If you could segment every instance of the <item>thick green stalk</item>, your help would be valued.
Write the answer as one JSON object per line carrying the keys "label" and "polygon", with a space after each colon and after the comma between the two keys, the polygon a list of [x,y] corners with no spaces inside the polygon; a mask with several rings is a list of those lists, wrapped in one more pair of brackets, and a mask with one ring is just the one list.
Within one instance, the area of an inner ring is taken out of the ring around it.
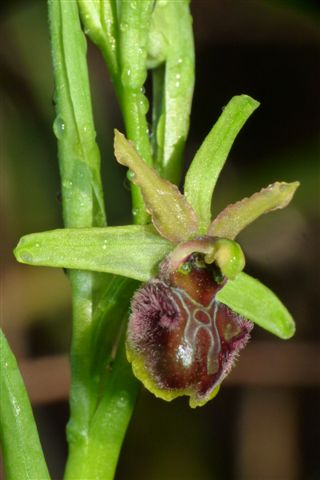
{"label": "thick green stalk", "polygon": [[[82,19],[86,33],[89,37],[100,49],[105,60],[118,97],[123,116],[128,138],[134,142],[139,153],[148,164],[152,166],[152,155],[146,116],[149,106],[143,88],[147,75],[146,61],[148,37],[151,16],[154,0],[144,0],[143,2],[106,0],[78,0]],[[138,187],[132,184],[132,209],[134,224],[147,224],[149,219],[145,209],[142,196]]]}
{"label": "thick green stalk", "polygon": [[[113,344],[110,336],[116,337],[127,309],[129,300],[136,285],[135,282],[124,283],[122,279],[84,271],[71,270],[69,274],[72,286],[73,318],[73,333],[71,349],[71,360],[72,380],[70,404],[71,415],[68,427],[69,454],[65,477],[74,479],[89,478],[88,457],[94,450],[93,445],[99,445],[99,440],[91,426],[100,402],[106,402],[103,391],[109,383],[109,379],[117,375],[115,383],[117,387],[113,392],[113,399],[122,398],[124,390],[133,406],[137,391],[137,384],[136,380],[127,381],[130,370],[122,375],[122,368],[128,368],[125,358],[119,357],[111,371],[107,366],[110,361]],[[100,160],[99,153],[95,140],[86,57],[86,42],[80,25],[77,1],[54,0],[49,2],[49,10],[56,91],[56,102],[57,116],[54,127],[57,138],[62,187],[63,207],[64,219],[66,227],[101,227],[106,224],[100,174]],[[130,415],[127,406],[122,407],[118,401],[119,426],[106,420],[102,424],[104,438],[114,438],[115,429],[118,433],[118,444],[104,449],[99,461],[101,465],[109,465],[110,471],[115,469],[117,457]],[[109,479],[113,477],[106,477],[97,470],[95,478]]]}
{"label": "thick green stalk", "polygon": [[120,347],[111,372],[107,379],[106,386],[103,392],[101,400],[90,425],[88,438],[88,442],[80,444],[69,459],[68,468],[65,478],[75,480],[109,480],[113,479],[124,436],[134,408],[135,400],[139,387],[137,380],[133,377],[131,367],[128,363],[125,355],[124,344],[124,337],[120,341]]}
{"label": "thick green stalk", "polygon": [[[118,53],[120,66],[120,77],[118,78],[117,91],[126,129],[127,137],[134,142],[137,150],[147,164],[152,165],[153,161],[146,114],[149,108],[148,100],[144,93],[144,85],[147,75],[146,59],[147,57],[147,47],[151,16],[154,0],[144,0],[144,2],[133,2],[125,1],[121,3],[118,13],[119,39],[119,49]],[[132,210],[134,223],[141,224],[147,223],[149,218],[146,212],[142,196],[140,190],[136,185],[132,185]]]}
{"label": "thick green stalk", "polygon": [[[49,0],[49,13],[55,82],[55,96],[57,116],[53,127],[58,140],[58,150],[62,187],[63,213],[65,227],[88,227],[105,225],[104,205],[99,171],[100,161],[98,148],[95,142],[95,134],[92,115],[88,75],[86,61],[86,41],[81,29],[76,1]],[[96,274],[74,270],[69,272],[72,289],[73,321],[73,333],[71,351],[72,382],[70,403],[71,415],[68,430],[70,452],[77,447],[77,441],[86,441],[90,417],[95,407],[94,396],[94,386],[90,377],[90,354],[91,330],[96,284],[100,279]]]}

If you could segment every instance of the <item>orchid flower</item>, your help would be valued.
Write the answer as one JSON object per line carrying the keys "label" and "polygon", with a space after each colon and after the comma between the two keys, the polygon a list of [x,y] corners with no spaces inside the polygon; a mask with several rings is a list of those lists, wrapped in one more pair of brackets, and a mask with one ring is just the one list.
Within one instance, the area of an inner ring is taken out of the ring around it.
{"label": "orchid flower", "polygon": [[295,326],[291,315],[274,293],[257,280],[244,273],[245,259],[242,249],[235,239],[244,228],[264,213],[284,207],[290,202],[299,183],[276,182],[249,197],[228,206],[212,220],[211,215],[212,194],[217,180],[236,135],[249,116],[259,103],[244,94],[233,98],[226,107],[196,154],[186,175],[183,194],[142,159],[134,145],[119,132],[115,131],[115,155],[118,162],[129,168],[131,181],[140,188],[152,224],[82,229],[63,229],[27,235],[21,239],[15,251],[16,259],[23,263],[112,273],[145,282],[133,296],[127,334],[127,356],[132,365],[134,373],[150,391],[160,398],[171,400],[182,395],[189,395],[191,407],[202,405],[215,396],[222,381],[230,371],[239,352],[248,341],[254,323],[285,340],[294,334]]}

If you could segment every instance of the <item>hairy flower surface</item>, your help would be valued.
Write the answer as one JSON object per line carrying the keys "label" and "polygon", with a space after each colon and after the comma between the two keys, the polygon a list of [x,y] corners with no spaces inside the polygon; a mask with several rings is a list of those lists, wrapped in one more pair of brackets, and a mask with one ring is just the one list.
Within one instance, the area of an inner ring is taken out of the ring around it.
{"label": "hairy flower surface", "polygon": [[161,264],[159,276],[147,283],[137,291],[133,298],[131,306],[132,310],[128,328],[127,352],[129,360],[133,361],[134,372],[156,396],[169,400],[179,395],[190,395],[190,406],[196,406],[204,404],[217,393],[220,384],[231,369],[237,354],[248,342],[253,323],[236,314],[229,308],[216,300],[216,293],[222,288],[226,281],[214,264],[206,265],[203,254],[193,253],[186,258],[172,271],[168,271],[171,259],[167,259]]}

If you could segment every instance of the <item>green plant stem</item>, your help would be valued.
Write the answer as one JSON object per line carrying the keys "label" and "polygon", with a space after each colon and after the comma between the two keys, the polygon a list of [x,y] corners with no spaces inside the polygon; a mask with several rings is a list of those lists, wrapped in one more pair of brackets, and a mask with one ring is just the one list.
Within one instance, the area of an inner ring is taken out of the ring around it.
{"label": "green plant stem", "polygon": [[[129,300],[137,286],[137,282],[119,277],[114,277],[108,284],[97,303],[93,317],[91,341],[91,385],[96,388],[90,393],[95,402],[95,410],[91,413],[88,425],[84,435],[80,437],[77,430],[77,423],[74,424],[75,430],[69,428],[69,437],[75,432],[75,438],[71,445],[65,476],[65,479],[80,480],[84,479],[107,480],[112,479],[115,471],[122,443],[133,409],[139,386],[124,355],[124,337],[120,338],[116,358],[112,356],[113,339],[119,335],[120,330],[124,331],[124,323],[120,321],[127,313]],[[108,351],[110,356],[105,358]],[[87,388],[91,386],[87,384]]]}
{"label": "green plant stem", "polygon": [[[86,33],[89,37],[100,49],[108,68],[119,102],[123,117],[128,138],[133,141],[142,158],[150,165],[152,165],[152,155],[146,116],[148,108],[148,101],[142,88],[147,76],[146,64],[148,33],[153,2],[152,0],[145,0],[139,4],[139,8],[132,2],[116,2],[112,0],[103,0],[95,2],[91,0],[78,0],[81,15]],[[146,212],[140,189],[132,184],[132,207],[133,221],[137,224],[145,224],[149,222],[149,217]]]}
{"label": "green plant stem", "polygon": [[[77,6],[74,0],[67,2],[58,0],[49,2],[49,13],[55,81],[55,95],[57,116],[53,127],[58,140],[58,150],[62,189],[63,214],[65,227],[78,227],[105,226],[105,218],[99,167],[100,160],[98,148],[95,142],[95,135],[91,107],[88,75],[85,57],[86,53],[85,39],[81,30]],[[90,396],[87,392],[87,386],[90,382],[89,373],[90,358],[88,354],[90,346],[90,326],[93,309],[93,294],[97,277],[90,272],[70,271],[69,274],[72,287],[73,321],[73,334],[71,350],[72,383],[71,396],[71,420],[68,429],[78,430],[80,436],[86,431],[93,405],[90,406]],[[74,439],[74,433],[69,438]]]}
{"label": "green plant stem", "polygon": [[[116,88],[123,116],[126,129],[127,137],[134,142],[137,150],[141,156],[148,165],[152,165],[153,161],[146,114],[148,110],[148,101],[144,93],[143,87],[147,76],[146,61],[148,36],[153,5],[153,0],[145,0],[139,3],[138,8],[136,2],[121,2],[121,7],[118,13],[119,46],[118,53],[120,68]],[[146,212],[141,192],[138,186],[131,184],[132,198],[132,210],[134,223],[141,224],[149,223],[149,217]]]}
{"label": "green plant stem", "polygon": [[[51,0],[49,4],[49,11],[56,92],[55,96],[57,115],[54,128],[58,141],[58,149],[62,186],[63,210],[65,226],[74,228],[96,226],[101,227],[106,225],[100,174],[100,156],[95,140],[86,57],[86,42],[80,26],[78,7],[76,1]],[[126,288],[123,294],[121,279],[114,279],[110,276],[83,271],[73,270],[69,272],[72,289],[73,319],[73,332],[71,350],[71,366],[72,380],[70,402],[71,415],[67,430],[69,446],[69,454],[65,475],[66,479],[75,479],[88,478],[88,472],[79,477],[79,472],[88,465],[87,456],[93,451],[91,445],[100,443],[91,426],[100,402],[105,401],[102,389],[104,382],[109,383],[109,376],[105,374],[107,363],[110,359],[110,349],[101,355],[104,338],[100,338],[97,332],[106,332],[109,326],[114,333],[121,327],[122,319],[132,293],[132,288]],[[127,381],[127,376],[120,374],[127,364],[123,357],[117,357],[111,377],[117,376],[115,383],[118,387],[113,392],[113,398],[121,398],[126,390],[131,406],[134,402],[137,389],[135,379],[131,382],[133,389]],[[123,428],[105,420],[103,424],[104,437],[113,438],[115,428],[122,436],[121,441],[110,450],[106,447],[100,464],[113,465],[113,471],[116,463],[115,450],[119,452],[121,442],[125,432],[126,421],[122,422]],[[106,323],[112,318],[119,323],[112,328]],[[128,419],[128,406],[123,407],[123,418]],[[104,476],[97,471],[95,478],[113,478]],[[119,291],[123,297],[116,309],[112,306],[118,305]],[[118,405],[118,415],[121,419],[121,401]],[[112,296],[109,288],[116,289]],[[109,286],[115,281],[115,287]],[[95,355],[98,350],[101,356]]]}
{"label": "green plant stem", "polygon": [[65,478],[75,480],[106,480],[113,479],[117,464],[118,459],[124,436],[131,417],[139,387],[137,380],[132,375],[131,367],[128,363],[125,355],[124,346],[124,338],[122,338],[114,366],[110,375],[101,401],[93,418],[91,423],[87,441],[79,443],[77,448],[69,459],[68,468]]}

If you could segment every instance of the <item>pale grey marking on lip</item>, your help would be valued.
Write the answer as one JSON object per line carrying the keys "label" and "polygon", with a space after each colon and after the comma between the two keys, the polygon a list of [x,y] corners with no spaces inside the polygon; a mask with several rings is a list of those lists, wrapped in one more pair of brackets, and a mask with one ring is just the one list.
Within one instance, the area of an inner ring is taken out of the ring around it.
{"label": "pale grey marking on lip", "polygon": [[[181,289],[173,288],[174,293],[177,295],[186,314],[186,326],[184,332],[184,345],[182,345],[178,348],[177,359],[180,360],[185,367],[190,366],[194,356],[194,351],[193,346],[196,340],[197,335],[201,329],[205,330],[209,336],[210,340],[210,347],[207,354],[207,373],[210,375],[215,373],[218,369],[219,365],[216,359],[221,349],[221,344],[216,325],[217,305],[214,304],[215,300],[215,296],[211,301],[207,307],[205,307],[191,298],[186,292],[181,293]],[[195,315],[199,312],[201,312],[208,317],[208,323],[207,325],[197,319]],[[184,300],[183,295],[192,303],[196,305],[196,307],[191,314]],[[173,296],[172,299],[177,309],[180,310]],[[213,317],[211,314],[212,306],[214,305],[214,312]],[[196,327],[192,324],[195,323]]]}

